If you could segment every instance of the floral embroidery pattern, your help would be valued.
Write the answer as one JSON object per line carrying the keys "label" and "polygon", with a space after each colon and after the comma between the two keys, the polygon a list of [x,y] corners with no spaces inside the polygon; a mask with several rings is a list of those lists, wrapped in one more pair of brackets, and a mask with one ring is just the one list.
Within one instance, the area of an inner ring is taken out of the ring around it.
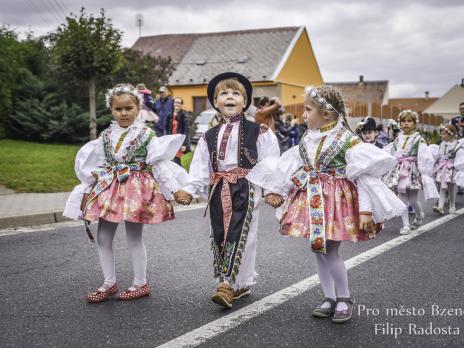
{"label": "floral embroidery pattern", "polygon": [[[359,230],[359,215],[358,196],[356,187],[345,175],[346,164],[345,159],[345,154],[348,149],[359,143],[358,138],[348,132],[341,130],[336,136],[336,140],[319,157],[315,162],[315,169],[310,163],[306,150],[303,145],[300,145],[300,153],[305,165],[294,173],[292,180],[295,185],[290,192],[283,206],[283,213],[280,223],[280,234],[296,237],[310,238],[311,247],[314,252],[325,253],[325,246],[326,240],[349,240],[353,241],[366,240],[374,237],[376,235]],[[381,230],[379,225],[376,230]]]}
{"label": "floral embroidery pattern", "polygon": [[224,246],[224,253],[221,252],[221,248],[215,243],[213,235],[211,230],[211,247],[213,251],[213,262],[214,276],[224,278],[224,280],[234,283],[238,274],[242,259],[243,252],[244,252],[254,208],[254,199],[255,189],[253,184],[249,181],[249,194],[247,211],[238,244],[227,242]]}

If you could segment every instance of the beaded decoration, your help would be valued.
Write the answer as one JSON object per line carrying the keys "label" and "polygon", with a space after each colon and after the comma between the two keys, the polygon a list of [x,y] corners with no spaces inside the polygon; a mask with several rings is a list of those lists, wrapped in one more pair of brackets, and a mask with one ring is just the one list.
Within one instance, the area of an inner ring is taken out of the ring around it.
{"label": "beaded decoration", "polygon": [[338,111],[329,103],[328,103],[326,99],[321,96],[318,91],[317,88],[313,87],[305,87],[305,94],[311,97],[312,101],[323,108],[323,109],[335,111],[338,115],[340,115]]}

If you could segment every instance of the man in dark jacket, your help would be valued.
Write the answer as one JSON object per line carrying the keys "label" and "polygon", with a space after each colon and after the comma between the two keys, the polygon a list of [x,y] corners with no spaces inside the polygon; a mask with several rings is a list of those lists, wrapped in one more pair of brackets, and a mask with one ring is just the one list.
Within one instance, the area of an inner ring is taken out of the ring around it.
{"label": "man in dark jacket", "polygon": [[174,109],[173,100],[170,96],[167,87],[161,86],[159,92],[160,98],[154,103],[153,110],[159,117],[159,121],[155,125],[155,131],[157,136],[162,136],[168,134],[167,131],[168,121],[172,116]]}

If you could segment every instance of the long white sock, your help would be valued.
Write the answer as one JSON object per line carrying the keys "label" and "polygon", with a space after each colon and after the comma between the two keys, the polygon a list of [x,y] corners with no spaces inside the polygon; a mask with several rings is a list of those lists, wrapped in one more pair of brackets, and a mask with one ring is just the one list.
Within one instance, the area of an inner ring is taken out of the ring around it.
{"label": "long white sock", "polygon": [[[336,294],[338,298],[350,298],[350,293],[348,284],[348,280],[347,271],[343,260],[339,254],[339,247],[341,243],[340,241],[327,241],[327,253],[325,257],[335,284]],[[345,302],[338,302],[336,309],[339,310],[343,310],[348,308]]]}
{"label": "long white sock", "polygon": [[[403,223],[403,227],[409,226],[409,213],[407,209],[402,213],[401,217]],[[403,203],[407,206],[409,203],[408,198],[408,194],[406,193],[398,193],[398,196]]]}
{"label": "long white sock", "polygon": [[[343,259],[339,255],[338,250],[341,243],[340,241],[334,241],[328,240],[326,246],[327,250],[326,254],[316,254],[316,264],[321,284],[325,297],[332,298],[336,297],[343,298],[349,298],[350,294],[349,290],[347,272]],[[342,302],[337,304],[337,310],[347,309],[346,303]],[[322,306],[324,308],[329,308],[329,303],[325,302]]]}
{"label": "long white sock", "polygon": [[98,223],[97,234],[97,248],[102,269],[104,277],[104,287],[108,288],[115,284],[116,282],[115,264],[114,260],[113,243],[114,238],[116,229],[118,224],[106,221],[107,220],[100,219]]}
{"label": "long white sock", "polygon": [[415,211],[416,214],[416,218],[422,219],[424,217],[424,213],[422,207],[422,206],[418,198],[419,190],[408,190],[408,195],[409,201],[413,207]]}
{"label": "long white sock", "polygon": [[[329,268],[325,261],[325,255],[317,253],[315,255],[316,263],[316,267],[320,281],[321,285],[325,298],[330,298],[335,301],[336,299],[335,284],[333,279]],[[325,302],[320,306],[323,308],[330,308],[331,304],[329,302]]]}
{"label": "long white sock", "polygon": [[443,209],[446,197],[446,189],[444,188],[440,188],[440,194],[439,198],[438,207]]}
{"label": "long white sock", "polygon": [[457,191],[456,188],[456,184],[452,183],[448,183],[449,201],[449,208],[455,208],[455,204]]}
{"label": "long white sock", "polygon": [[147,256],[146,249],[142,237],[143,224],[139,223],[132,223],[125,221],[126,232],[126,236],[129,250],[131,255],[133,266],[134,275],[133,286],[138,287],[147,283],[146,278]]}

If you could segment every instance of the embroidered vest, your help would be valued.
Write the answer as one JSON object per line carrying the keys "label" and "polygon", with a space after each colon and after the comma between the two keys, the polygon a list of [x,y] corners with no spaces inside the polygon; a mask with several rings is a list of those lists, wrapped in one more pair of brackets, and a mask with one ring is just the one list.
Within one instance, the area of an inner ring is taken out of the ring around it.
{"label": "embroidered vest", "polygon": [[147,146],[155,134],[155,133],[150,127],[142,127],[136,137],[123,148],[121,148],[124,139],[128,131],[122,134],[113,152],[111,141],[111,130],[109,128],[102,132],[101,136],[103,141],[105,157],[108,164],[124,163],[127,164],[143,162],[146,160],[147,154]]}
{"label": "embroidered vest", "polygon": [[[238,138],[239,137],[237,156],[238,167],[248,169],[252,169],[258,160],[257,142],[261,127],[256,123],[247,120],[243,117],[241,117],[240,121]],[[204,135],[207,144],[213,171],[218,173],[218,156],[217,149],[219,132],[221,128],[222,124],[220,124],[208,130]]]}
{"label": "embroidered vest", "polygon": [[460,150],[462,148],[459,143],[460,142],[456,142],[456,143],[453,147],[449,147],[447,143],[446,146],[444,143],[440,144],[440,153],[441,157],[446,157],[447,159],[454,160],[459,149]]}
{"label": "embroidered vest", "polygon": [[[417,157],[419,149],[420,144],[422,143],[426,143],[425,139],[418,133],[416,133],[405,137],[403,144],[399,145],[399,138],[395,139],[394,144],[395,153],[398,149],[404,151],[404,155],[407,157]],[[409,138],[412,136],[412,137],[411,141]]]}

